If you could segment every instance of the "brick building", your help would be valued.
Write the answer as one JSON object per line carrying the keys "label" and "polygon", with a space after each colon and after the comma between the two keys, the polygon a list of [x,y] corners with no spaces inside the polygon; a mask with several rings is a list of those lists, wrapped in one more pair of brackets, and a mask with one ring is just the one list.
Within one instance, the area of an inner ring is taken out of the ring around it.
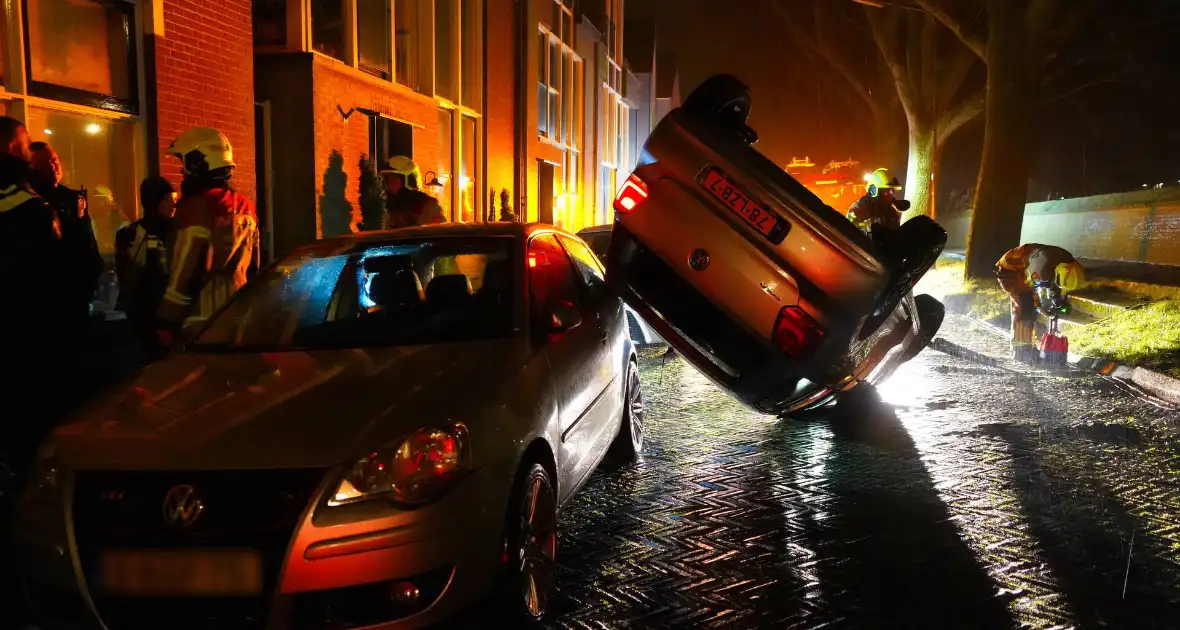
{"label": "brick building", "polygon": [[574,229],[610,220],[610,200],[628,162],[628,110],[622,56],[623,0],[223,0],[214,5],[194,0],[15,0],[4,3],[0,45],[0,111],[25,121],[34,139],[49,141],[62,155],[67,186],[86,187],[102,249],[110,254],[118,225],[139,215],[136,185],[148,174],[161,173],[178,183],[180,165],[162,152],[182,129],[198,125],[215,127],[227,134],[235,149],[235,187],[257,201],[267,253],[280,254],[301,243],[361,226],[360,158],[408,154],[422,166],[429,188],[453,220],[480,221],[498,217],[499,193],[504,190],[521,220],[546,220]]}

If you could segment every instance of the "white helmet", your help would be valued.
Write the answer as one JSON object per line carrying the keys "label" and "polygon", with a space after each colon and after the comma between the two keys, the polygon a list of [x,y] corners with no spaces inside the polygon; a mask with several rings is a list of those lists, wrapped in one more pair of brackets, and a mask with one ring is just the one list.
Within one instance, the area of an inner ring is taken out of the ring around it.
{"label": "white helmet", "polygon": [[193,127],[181,133],[168,148],[167,153],[176,156],[181,160],[184,173],[191,175],[202,174],[222,168],[231,168],[235,166],[232,147],[227,137],[216,129],[205,127]]}

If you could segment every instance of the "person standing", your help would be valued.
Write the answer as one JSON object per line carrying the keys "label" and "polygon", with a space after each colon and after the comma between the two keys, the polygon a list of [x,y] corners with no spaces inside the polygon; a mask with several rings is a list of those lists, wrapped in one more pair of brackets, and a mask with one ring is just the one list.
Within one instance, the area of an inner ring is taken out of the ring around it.
{"label": "person standing", "polygon": [[166,350],[158,343],[156,313],[164,294],[169,278],[169,249],[173,241],[175,204],[175,191],[171,183],[163,177],[156,176],[145,179],[141,184],[140,194],[143,217],[116,232],[116,272],[119,289],[119,307],[126,314],[149,360],[161,358]]}
{"label": "person standing", "polygon": [[847,218],[866,233],[870,233],[872,225],[879,224],[893,231],[900,227],[900,212],[908,209],[908,203],[897,199],[896,192],[902,188],[897,178],[890,178],[887,169],[881,167],[866,177],[866,194],[853,203],[846,213]]}
{"label": "person standing", "polygon": [[446,219],[438,202],[435,198],[419,190],[422,177],[419,167],[407,156],[393,156],[380,171],[386,191],[386,206],[385,229],[392,229],[422,225],[444,223]]}
{"label": "person standing", "polygon": [[34,190],[54,208],[61,223],[62,233],[58,276],[61,289],[58,317],[58,339],[70,346],[85,343],[89,327],[89,315],[98,282],[103,270],[103,264],[85,199],[82,194],[62,184],[62,166],[59,156],[51,146],[44,142],[33,142],[30,146]]}
{"label": "person standing", "polygon": [[175,236],[168,282],[157,313],[162,326],[157,336],[164,347],[171,346],[175,334],[186,326],[205,320],[243,286],[260,265],[260,242],[257,216],[251,202],[229,186],[235,166],[232,147],[227,137],[215,128],[195,127],[180,134],[166,151],[181,160],[183,177],[180,200],[175,213]]}

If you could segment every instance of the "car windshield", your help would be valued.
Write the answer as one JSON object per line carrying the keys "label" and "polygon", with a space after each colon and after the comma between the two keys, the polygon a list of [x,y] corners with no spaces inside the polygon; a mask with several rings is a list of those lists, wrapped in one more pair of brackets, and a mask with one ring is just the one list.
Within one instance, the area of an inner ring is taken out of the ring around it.
{"label": "car windshield", "polygon": [[512,238],[508,237],[446,238],[392,241],[380,244],[326,243],[297,251],[243,288],[188,346],[190,351],[249,352],[363,347],[377,345],[411,345],[479,340],[510,336],[514,328]]}
{"label": "car windshield", "polygon": [[604,263],[605,263],[609,249],[611,237],[611,231],[599,231],[595,232],[582,232],[579,235],[590,247],[596,256]]}

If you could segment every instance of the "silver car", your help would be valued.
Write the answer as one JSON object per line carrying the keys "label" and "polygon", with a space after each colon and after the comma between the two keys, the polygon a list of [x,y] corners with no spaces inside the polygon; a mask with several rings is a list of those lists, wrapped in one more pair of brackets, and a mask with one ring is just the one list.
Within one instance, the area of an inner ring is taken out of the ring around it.
{"label": "silver car", "polygon": [[600,261],[579,238],[548,225],[434,226],[329,239],[298,249],[250,282],[184,348],[77,414],[44,442],[15,523],[27,596],[42,626],[129,628],[412,628],[441,620],[493,593],[493,601],[524,621],[543,616],[554,588],[557,512],[602,461],[629,462],[643,446],[643,396],[620,300],[607,290]]}
{"label": "silver car", "polygon": [[[664,339],[630,307],[625,307],[628,326],[632,341],[640,346],[656,345],[664,343]],[[605,265],[610,247],[612,225],[592,226],[581,230],[576,234],[586,242]]]}

